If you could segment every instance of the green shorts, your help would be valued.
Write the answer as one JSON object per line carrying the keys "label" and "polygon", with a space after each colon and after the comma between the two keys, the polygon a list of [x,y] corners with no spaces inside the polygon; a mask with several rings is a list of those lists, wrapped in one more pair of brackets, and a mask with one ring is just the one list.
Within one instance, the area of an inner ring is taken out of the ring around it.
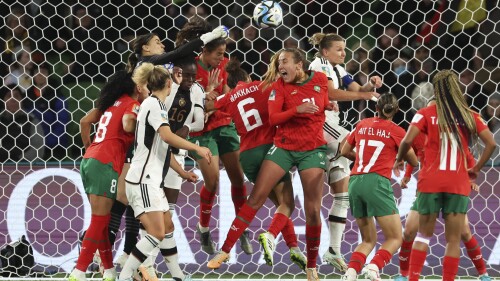
{"label": "green shorts", "polygon": [[419,192],[417,198],[418,210],[419,214],[424,215],[433,214],[441,212],[444,214],[457,213],[461,213],[465,214],[467,212],[469,200],[469,197],[464,195],[448,193],[425,193]]}
{"label": "green shorts", "polygon": [[[269,150],[272,146],[272,144],[266,144],[241,152],[239,160],[245,175],[250,182],[255,183],[262,164]],[[286,173],[284,177],[280,181],[284,181],[290,178],[290,174]]]}
{"label": "green shorts", "polygon": [[355,218],[374,217],[379,217],[396,214],[399,214],[390,180],[375,173],[368,173],[370,174],[357,175],[353,175],[350,177],[348,189],[351,213]]}
{"label": "green shorts", "polygon": [[320,168],[326,171],[328,160],[326,156],[326,152],[327,148],[326,145],[321,146],[313,150],[307,151],[291,151],[280,148],[273,145],[269,150],[264,160],[268,160],[272,161],[278,165],[286,172],[290,171],[293,166],[297,166],[297,169],[300,171],[311,168]]}
{"label": "green shorts", "polygon": [[418,209],[418,205],[417,200],[419,192],[417,190],[416,196],[414,198],[412,205],[410,209],[412,211],[416,211],[416,212],[420,211]]}
{"label": "green shorts", "polygon": [[[235,126],[232,122],[230,125],[218,127],[211,131],[205,132],[203,135],[195,137],[190,137],[188,140],[200,146],[209,148],[213,156],[223,155],[230,152],[238,151],[240,148],[240,143]],[[194,152],[190,152],[190,155],[196,160],[202,159],[198,154]]]}
{"label": "green shorts", "polygon": [[82,159],[80,167],[80,172],[85,190],[86,194],[92,194],[109,198],[115,200],[116,196],[119,175],[113,168],[112,163],[105,164],[95,159],[92,158]]}

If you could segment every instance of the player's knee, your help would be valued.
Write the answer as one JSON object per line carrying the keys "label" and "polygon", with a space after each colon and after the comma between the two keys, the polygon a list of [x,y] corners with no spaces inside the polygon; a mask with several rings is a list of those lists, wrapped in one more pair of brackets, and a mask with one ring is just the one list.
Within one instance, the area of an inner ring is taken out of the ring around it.
{"label": "player's knee", "polygon": [[321,223],[320,213],[320,209],[318,208],[313,207],[305,210],[306,218],[306,223],[310,225],[317,225]]}
{"label": "player's knee", "polygon": [[415,229],[405,228],[403,234],[403,239],[406,241],[413,241],[415,239],[417,231],[417,229]]}
{"label": "player's knee", "polygon": [[469,240],[472,238],[472,234],[469,227],[467,226],[466,226],[462,229],[461,234],[461,240],[465,242],[471,241]]}

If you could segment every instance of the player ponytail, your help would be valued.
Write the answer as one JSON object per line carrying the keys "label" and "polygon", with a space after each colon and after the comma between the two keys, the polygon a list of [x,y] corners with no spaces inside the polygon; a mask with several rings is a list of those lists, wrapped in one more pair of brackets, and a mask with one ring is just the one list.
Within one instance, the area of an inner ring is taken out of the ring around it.
{"label": "player ponytail", "polygon": [[376,105],[376,108],[379,114],[380,118],[388,120],[392,120],[393,116],[398,112],[399,108],[398,101],[394,94],[390,93],[383,93],[379,98]]}
{"label": "player ponytail", "polygon": [[101,90],[100,95],[96,103],[98,111],[104,112],[111,106],[124,94],[132,95],[134,93],[135,87],[134,81],[132,80],[131,73],[126,72],[125,69],[117,72],[111,76]]}
{"label": "player ponytail", "polygon": [[228,63],[227,63],[225,68],[228,75],[227,80],[227,84],[229,88],[234,89],[238,83],[238,82],[242,81],[246,81],[250,80],[250,76],[249,75],[245,70],[241,68],[241,64],[238,59],[234,58],[231,58]]}
{"label": "player ponytail", "polygon": [[318,47],[319,52],[314,56],[318,57],[322,57],[323,55],[323,50],[327,49],[331,47],[333,42],[338,41],[346,41],[342,37],[336,34],[331,33],[329,34],[319,33],[315,33],[310,39],[309,37],[309,42],[313,45]]}
{"label": "player ponytail", "polygon": [[148,89],[152,92],[162,90],[166,87],[167,81],[171,79],[170,73],[165,67],[161,66],[155,66],[150,63],[142,63],[134,72],[132,79],[137,85],[147,85]]}
{"label": "player ponytail", "polygon": [[279,74],[278,67],[278,63],[279,55],[280,55],[282,51],[278,51],[278,52],[274,54],[271,58],[269,65],[269,67],[265,74],[263,76],[262,83],[263,89],[267,88],[270,85],[275,81],[277,80]]}
{"label": "player ponytail", "polygon": [[[436,106],[439,130],[441,134],[446,134],[446,138],[441,136],[441,142],[449,142],[453,139],[457,142],[458,148],[463,148],[462,140],[460,136],[461,132],[465,133],[470,142],[477,140],[477,129],[472,110],[468,106],[463,94],[460,88],[457,74],[450,70],[441,70],[433,77],[434,92],[436,100]],[[465,160],[465,155],[463,152],[464,149],[459,149]]]}
{"label": "player ponytail", "polygon": [[212,29],[211,25],[205,20],[198,16],[194,16],[181,28],[177,34],[175,42],[175,46],[178,47],[194,39],[199,38],[203,34],[210,32]]}
{"label": "player ponytail", "polygon": [[142,53],[142,48],[145,44],[146,46],[150,40],[155,36],[158,36],[154,33],[150,33],[142,35],[141,35],[132,41],[132,52],[129,56],[128,59],[127,68],[127,72],[132,73],[137,65]]}

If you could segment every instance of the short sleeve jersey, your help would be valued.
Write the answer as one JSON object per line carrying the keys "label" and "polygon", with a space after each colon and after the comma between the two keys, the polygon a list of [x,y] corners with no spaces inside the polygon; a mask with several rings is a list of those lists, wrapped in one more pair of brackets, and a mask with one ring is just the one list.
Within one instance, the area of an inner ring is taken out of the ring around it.
{"label": "short sleeve jersey", "polygon": [[[462,133],[460,137],[464,148],[458,148],[458,142],[454,139],[441,142],[441,138],[447,138],[445,134],[440,134],[437,122],[437,114],[436,105],[432,105],[418,111],[413,118],[411,125],[417,127],[420,131],[429,137],[424,150],[424,160],[418,178],[418,188],[420,192],[429,193],[435,193],[444,192],[468,196],[471,190],[467,168],[470,168],[464,160],[460,150],[465,148],[467,150],[469,144],[467,139]],[[477,130],[478,134],[487,128],[486,123],[481,119],[480,115],[474,112],[473,114]]]}
{"label": "short sleeve jersey", "polygon": [[279,108],[282,112],[296,107],[306,102],[311,102],[315,104],[319,107],[319,111],[313,114],[300,114],[296,113],[293,118],[282,124],[278,125],[274,141],[274,145],[286,150],[297,151],[306,151],[315,149],[322,145],[326,144],[323,134],[323,125],[325,121],[324,107],[329,104],[328,95],[327,77],[322,72],[309,71],[309,79],[299,84],[294,84],[284,83],[282,77],[273,83],[271,93],[269,97],[269,111],[272,112],[271,108]]}
{"label": "short sleeve jersey", "polygon": [[[193,137],[200,136],[204,133],[212,130],[219,127],[229,125],[231,122],[231,116],[228,114],[220,111],[216,111],[215,113],[210,116],[202,131],[196,132],[191,132],[189,135]],[[198,57],[196,58],[197,64],[197,75],[196,77],[199,84],[204,88],[205,90],[208,84],[209,73],[215,68],[205,65]],[[225,69],[225,67],[228,61],[228,58],[224,58],[220,64],[216,68],[220,70],[220,74],[219,79],[221,79],[219,86],[213,90],[220,94],[222,94],[224,86],[227,84],[227,79],[228,75]]]}
{"label": "short sleeve jersey", "polygon": [[162,186],[166,174],[170,165],[170,160],[169,145],[162,140],[158,133],[159,128],[163,126],[169,126],[167,109],[164,103],[155,96],[150,96],[143,101],[137,118],[135,148],[135,153],[132,159],[130,168],[126,176],[126,181],[135,184],[151,184],[157,186]]}
{"label": "short sleeve jersey", "polygon": [[268,103],[271,87],[268,87],[264,90],[261,89],[261,81],[254,81],[249,83],[239,82],[235,88],[230,92],[218,98],[215,103],[215,107],[222,111],[229,113],[232,117],[239,135],[240,135],[240,152],[266,144],[272,144],[274,135],[276,130],[275,126],[271,126],[269,122]]}
{"label": "short sleeve jersey", "polygon": [[356,159],[350,175],[356,175],[372,173],[376,173],[391,180],[392,169],[400,144],[405,135],[405,130],[400,127],[391,121],[376,117],[364,119],[358,123],[353,131],[347,136],[347,142],[351,145],[356,147]]}
{"label": "short sleeve jersey", "polygon": [[84,155],[84,158],[93,158],[105,164],[112,163],[113,168],[119,175],[121,172],[125,161],[126,153],[134,139],[134,134],[125,132],[123,129],[122,119],[124,115],[129,114],[137,116],[139,109],[139,102],[131,98],[128,94],[124,94],[111,106],[102,114],[96,132],[93,143],[89,146]]}
{"label": "short sleeve jersey", "polygon": [[[351,75],[350,76],[343,67],[339,65],[332,66],[330,62],[326,59],[322,57],[316,57],[311,63],[308,70],[311,70],[324,73],[328,79],[332,81],[335,89],[345,89],[354,81]],[[340,112],[336,111],[326,111],[326,122],[333,126],[340,124]]]}

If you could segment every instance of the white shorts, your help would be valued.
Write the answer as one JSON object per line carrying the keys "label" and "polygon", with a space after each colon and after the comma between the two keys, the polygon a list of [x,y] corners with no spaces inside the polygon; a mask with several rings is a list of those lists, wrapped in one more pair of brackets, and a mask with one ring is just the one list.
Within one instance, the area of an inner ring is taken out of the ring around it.
{"label": "white shorts", "polygon": [[155,211],[168,212],[169,210],[168,200],[167,199],[164,190],[159,186],[148,184],[134,184],[126,182],[126,195],[130,205],[133,209],[135,217],[139,217],[141,214]]}
{"label": "white shorts", "polygon": [[[180,190],[181,186],[183,182],[183,178],[181,178],[177,172],[176,172],[171,168],[170,167],[164,180],[164,186],[171,189],[175,189]],[[185,165],[186,150],[181,150],[180,149],[179,154],[172,154],[183,169],[184,169]]]}
{"label": "white shorts", "polygon": [[340,144],[342,140],[346,138],[349,133],[349,131],[337,124],[332,123],[327,121],[324,125],[324,137],[327,142],[327,153],[330,163],[327,171],[328,181],[329,184],[337,182],[346,177],[350,175],[350,165],[351,161],[344,157],[340,157]]}

